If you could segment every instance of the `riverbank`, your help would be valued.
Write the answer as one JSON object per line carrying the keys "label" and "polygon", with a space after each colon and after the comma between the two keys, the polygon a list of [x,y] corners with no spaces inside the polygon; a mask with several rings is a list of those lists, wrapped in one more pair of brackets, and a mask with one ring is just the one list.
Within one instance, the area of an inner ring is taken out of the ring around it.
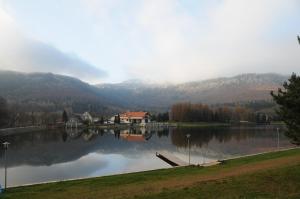
{"label": "riverbank", "polygon": [[176,123],[171,123],[169,124],[173,124],[177,126],[178,127],[228,127],[233,125],[229,123],[221,123],[205,122],[178,122]]}
{"label": "riverbank", "polygon": [[240,158],[226,161],[222,164],[206,168],[193,166],[159,170],[95,178],[44,184],[12,188],[8,189],[3,198],[79,198],[180,198],[262,198],[280,198],[292,197],[296,198],[300,196],[300,148],[290,150],[270,153]]}
{"label": "riverbank", "polygon": [[241,128],[239,127],[248,128],[258,128],[265,129],[267,128],[272,129],[277,129],[277,128],[281,129],[281,130],[285,128],[285,124],[281,122],[276,122],[269,124],[258,124],[251,122],[232,123],[224,123],[206,122],[172,122],[168,123],[171,124],[174,126],[184,128],[199,128],[204,127],[202,128],[211,127],[226,127]]}

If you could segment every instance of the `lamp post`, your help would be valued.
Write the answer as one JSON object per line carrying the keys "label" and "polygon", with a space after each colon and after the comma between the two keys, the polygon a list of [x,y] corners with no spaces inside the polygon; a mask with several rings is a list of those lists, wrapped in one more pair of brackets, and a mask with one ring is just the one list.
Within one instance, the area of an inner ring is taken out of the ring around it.
{"label": "lamp post", "polygon": [[190,164],[190,136],[192,135],[188,134],[186,135],[188,143],[189,155],[189,166]]}
{"label": "lamp post", "polygon": [[7,186],[7,153],[8,147],[10,143],[9,142],[5,142],[3,143],[4,149],[4,160],[5,174],[5,185],[4,189],[6,190]]}
{"label": "lamp post", "polygon": [[277,128],[277,150],[279,150],[279,128]]}

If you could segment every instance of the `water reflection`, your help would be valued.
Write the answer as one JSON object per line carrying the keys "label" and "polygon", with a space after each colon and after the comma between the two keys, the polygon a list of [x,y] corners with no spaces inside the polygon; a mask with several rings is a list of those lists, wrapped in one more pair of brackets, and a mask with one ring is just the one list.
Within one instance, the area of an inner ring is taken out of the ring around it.
{"label": "water reflection", "polygon": [[[9,185],[13,185],[46,181],[95,176],[160,168],[168,167],[170,166],[155,157],[155,152],[164,150],[169,152],[184,160],[187,160],[187,145],[186,134],[191,134],[191,159],[192,163],[198,164],[208,160],[225,158],[240,155],[273,150],[277,148],[278,141],[280,140],[279,148],[283,148],[292,146],[282,133],[277,137],[276,127],[244,128],[184,128],[150,129],[141,128],[133,129],[89,129],[81,131],[77,130],[69,131],[57,131],[38,132],[0,137],[0,142],[7,141],[11,143],[8,154],[9,177],[10,175]],[[2,148],[0,151],[0,168],[3,168],[3,158],[4,152]]]}

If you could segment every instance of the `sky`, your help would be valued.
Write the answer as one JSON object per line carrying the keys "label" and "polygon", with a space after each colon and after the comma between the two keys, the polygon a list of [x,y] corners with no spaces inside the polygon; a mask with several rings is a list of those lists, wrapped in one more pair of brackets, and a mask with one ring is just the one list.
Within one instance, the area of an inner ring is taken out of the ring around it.
{"label": "sky", "polygon": [[19,0],[0,0],[0,69],[27,72],[49,72],[76,77],[91,84],[108,82],[113,83],[134,79],[160,83],[164,82],[177,83],[201,80],[212,78],[237,75],[243,73],[278,73],[287,75],[293,72],[300,73],[300,47],[297,42],[297,36],[300,32],[300,0],[144,0]]}

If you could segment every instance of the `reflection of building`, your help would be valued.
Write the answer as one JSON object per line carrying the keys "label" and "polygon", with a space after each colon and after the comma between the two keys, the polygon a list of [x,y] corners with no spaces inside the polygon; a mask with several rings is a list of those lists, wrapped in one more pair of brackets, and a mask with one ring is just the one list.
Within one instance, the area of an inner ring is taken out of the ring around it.
{"label": "reflection of building", "polygon": [[131,129],[126,129],[120,130],[121,134],[140,134],[145,135],[147,132],[146,128],[139,128],[133,129],[129,128]]}
{"label": "reflection of building", "polygon": [[127,113],[120,114],[120,122],[123,123],[146,123],[150,122],[150,114],[147,112],[125,112]]}
{"label": "reflection of building", "polygon": [[120,134],[120,137],[128,141],[138,142],[139,141],[147,141],[152,137],[152,133],[145,128],[135,128],[137,129],[129,128],[131,129],[127,129],[119,130]]}
{"label": "reflection of building", "polygon": [[121,133],[120,136],[122,138],[125,140],[135,142],[141,142],[145,141],[145,139],[144,135],[140,134],[133,134]]}

